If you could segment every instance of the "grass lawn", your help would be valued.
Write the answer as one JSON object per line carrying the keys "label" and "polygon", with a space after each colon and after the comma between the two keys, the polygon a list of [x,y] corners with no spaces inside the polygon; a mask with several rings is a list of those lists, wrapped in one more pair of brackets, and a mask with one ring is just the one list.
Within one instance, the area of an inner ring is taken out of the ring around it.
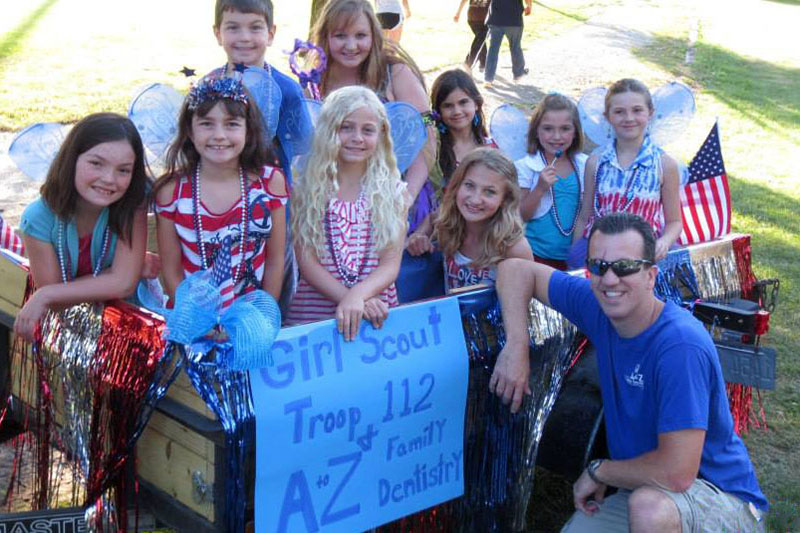
{"label": "grass lawn", "polygon": [[788,46],[787,37],[795,30],[791,22],[800,19],[800,5],[796,2],[753,1],[737,4],[738,15],[723,17],[719,14],[731,4],[711,2],[695,13],[700,29],[694,65],[684,65],[688,28],[692,25],[659,34],[650,45],[636,52],[640,59],[670,73],[696,89],[699,122],[706,128],[719,116],[724,158],[730,181],[734,212],[733,230],[752,234],[754,271],[759,278],[779,277],[781,281],[780,301],[772,320],[768,341],[779,350],[778,390],[763,395],[769,431],[753,430],[746,439],[762,487],[773,505],[767,524],[772,531],[800,531],[800,455],[796,450],[800,435],[800,331],[796,328],[800,318],[800,263],[796,260],[800,255],[800,198],[794,173],[800,164],[800,57],[796,47]]}
{"label": "grass lawn", "polygon": [[[0,131],[17,130],[37,121],[74,122],[90,112],[105,111],[124,112],[137,87],[154,82],[168,83],[181,90],[188,89],[189,81],[179,72],[185,65],[202,74],[222,64],[225,56],[212,34],[214,0],[139,0],[135,2],[105,2],[101,0],[33,0],[4,6],[0,27],[0,125]],[[407,37],[403,43],[425,72],[461,62],[473,35],[466,24],[466,7],[458,24],[452,20],[458,2],[440,0],[424,4],[412,0],[412,16],[406,23]],[[278,68],[288,71],[287,56],[282,52],[292,48],[294,39],[307,37],[310,0],[274,0],[277,33],[267,58]],[[570,0],[552,8],[536,7],[536,24],[527,24],[525,41],[554,34],[581,23],[584,19],[602,10],[610,1]]]}
{"label": "grass lawn", "polygon": [[[688,162],[717,117],[720,122],[723,153],[733,195],[734,231],[752,233],[754,270],[759,278],[780,277],[781,295],[767,340],[779,350],[778,389],[763,395],[769,430],[753,430],[746,438],[762,486],[773,506],[767,523],[771,531],[800,531],[800,454],[795,450],[800,439],[800,294],[800,194],[793,174],[800,166],[800,53],[794,36],[800,15],[800,0],[741,0],[735,3],[711,0],[701,3],[677,0],[664,6],[636,0],[635,4],[658,9],[663,16],[651,17],[644,29],[655,37],[634,53],[651,74],[641,79],[653,88],[668,79],[678,79],[694,88],[699,112],[684,137],[669,147],[670,152]],[[99,0],[32,0],[4,5],[0,29],[0,131],[17,130],[36,121],[73,122],[89,112],[105,110],[124,112],[135,89],[148,82],[167,82],[184,91],[189,81],[179,71],[184,65],[203,73],[225,61],[212,33],[213,0],[140,0],[136,2],[110,2]],[[460,24],[451,22],[458,0],[410,1],[413,14],[407,22],[403,43],[427,73],[461,61],[471,38],[464,12]],[[533,23],[527,24],[525,42],[560,35],[611,7],[626,4],[626,0],[565,0],[557,2],[535,2]],[[283,50],[291,47],[294,37],[306,37],[310,0],[274,0],[278,31],[268,59],[280,69],[287,65]],[[688,35],[695,26],[698,30],[694,64],[684,64]],[[608,64],[607,79],[596,79],[596,86],[626,75]],[[545,93],[553,87],[538,87]]]}

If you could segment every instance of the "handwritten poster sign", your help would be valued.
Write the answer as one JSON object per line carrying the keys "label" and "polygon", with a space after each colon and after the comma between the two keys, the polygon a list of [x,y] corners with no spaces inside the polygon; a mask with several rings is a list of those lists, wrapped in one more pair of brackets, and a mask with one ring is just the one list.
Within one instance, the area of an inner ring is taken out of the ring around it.
{"label": "handwritten poster sign", "polygon": [[272,349],[275,365],[250,372],[257,431],[255,515],[257,531],[283,532],[330,531],[362,531],[462,495],[464,450],[463,443],[468,361],[456,297],[407,306],[392,310],[382,329],[376,330],[365,321],[355,342],[344,342],[332,320],[282,330]]}

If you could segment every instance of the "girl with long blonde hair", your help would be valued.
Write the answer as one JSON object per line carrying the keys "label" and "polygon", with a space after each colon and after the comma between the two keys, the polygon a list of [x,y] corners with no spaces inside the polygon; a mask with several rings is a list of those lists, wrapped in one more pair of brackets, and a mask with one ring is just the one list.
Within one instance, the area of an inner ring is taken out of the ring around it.
{"label": "girl with long blonde hair", "polygon": [[[361,85],[372,89],[383,102],[403,102],[413,106],[429,122],[427,143],[403,174],[412,202],[409,212],[408,234],[412,233],[420,227],[437,204],[435,188],[428,176],[435,162],[437,144],[435,128],[430,125],[430,104],[422,74],[412,58],[398,45],[383,37],[371,0],[328,0],[311,32],[311,40],[323,49],[327,58],[327,69],[323,72],[319,92],[322,98],[339,88],[352,85]],[[421,296],[416,289],[419,283],[414,259],[406,253],[402,261],[401,273],[397,282],[400,300],[405,302],[414,300]]]}
{"label": "girl with long blonde hair", "polygon": [[373,92],[363,87],[349,86],[329,94],[320,113],[310,156],[294,190],[292,225],[301,277],[297,292],[288,312],[287,323],[294,324],[336,317],[338,328],[349,341],[358,333],[361,319],[365,318],[379,328],[388,315],[388,308],[397,304],[397,293],[394,284],[399,268],[406,226],[407,198],[393,152],[388,118],[384,106]]}
{"label": "girl with long blonde hair", "polygon": [[445,280],[446,290],[450,292],[461,287],[478,284],[494,285],[497,265],[502,260],[513,257],[533,260],[531,249],[523,233],[523,224],[519,213],[520,193],[517,183],[517,173],[513,163],[497,149],[485,147],[473,150],[465,157],[451,178],[445,193],[435,225],[435,233],[444,256]]}

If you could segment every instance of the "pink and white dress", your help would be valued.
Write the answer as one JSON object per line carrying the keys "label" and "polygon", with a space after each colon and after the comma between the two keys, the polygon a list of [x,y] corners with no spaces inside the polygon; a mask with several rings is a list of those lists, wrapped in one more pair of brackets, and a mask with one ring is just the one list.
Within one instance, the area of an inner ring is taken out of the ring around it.
{"label": "pink and white dress", "polygon": [[[326,240],[324,250],[319,259],[320,265],[324,268],[338,281],[347,287],[362,281],[379,265],[379,255],[374,243],[371,219],[371,209],[368,201],[362,193],[356,200],[351,202],[334,199],[330,200],[326,212]],[[289,307],[286,319],[286,325],[292,325],[334,318],[337,305],[322,294],[304,279],[301,273],[296,294]],[[398,305],[397,291],[393,282],[389,287],[381,292],[380,297],[390,308]]]}

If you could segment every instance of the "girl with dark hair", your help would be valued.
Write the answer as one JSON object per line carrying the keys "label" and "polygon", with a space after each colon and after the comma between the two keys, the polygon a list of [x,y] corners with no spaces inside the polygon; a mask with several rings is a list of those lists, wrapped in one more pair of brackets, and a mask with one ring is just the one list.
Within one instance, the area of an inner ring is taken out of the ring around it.
{"label": "girl with dark hair", "polygon": [[[433,83],[431,101],[440,134],[438,161],[441,178],[435,184],[440,194],[461,161],[472,151],[483,146],[498,147],[488,135],[483,110],[483,98],[471,76],[463,70],[453,69],[442,73]],[[409,253],[416,256],[434,249],[431,240],[433,215],[429,216],[409,238],[407,248]]]}
{"label": "girl with dark hair", "polygon": [[36,290],[17,315],[14,328],[16,333],[27,340],[33,340],[36,325],[47,311],[84,302],[95,302],[127,297],[134,292],[143,267],[146,242],[146,201],[149,178],[146,174],[142,141],[133,123],[125,117],[109,113],[98,113],[86,117],[77,123],[68,134],[49,170],[39,198],[27,207],[23,214],[20,226]]}
{"label": "girl with dark hair", "polygon": [[167,172],[155,184],[158,240],[165,291],[172,301],[179,283],[189,274],[210,268],[219,260],[229,261],[234,297],[262,288],[279,301],[283,274],[285,246],[285,205],[288,199],[284,176],[276,166],[276,158],[264,140],[262,121],[256,105],[238,77],[210,77],[202,79],[191,89],[181,109],[178,136],[167,153]]}

